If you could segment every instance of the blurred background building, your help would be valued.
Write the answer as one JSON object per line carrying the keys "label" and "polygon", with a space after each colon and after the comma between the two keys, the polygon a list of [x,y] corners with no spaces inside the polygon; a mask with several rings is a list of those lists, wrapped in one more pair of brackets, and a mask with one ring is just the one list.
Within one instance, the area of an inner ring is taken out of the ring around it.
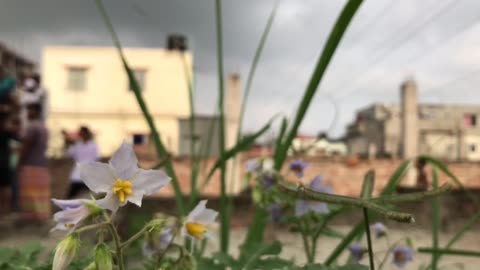
{"label": "blurred background building", "polygon": [[[348,145],[349,153],[363,156],[390,157],[406,157],[424,154],[450,161],[480,161],[480,124],[478,120],[480,113],[480,106],[472,105],[426,104],[417,104],[417,88],[415,82],[407,81],[402,86],[402,105],[396,104],[377,103],[359,111],[356,116],[356,121],[348,126],[346,140]],[[414,115],[413,119],[402,115]],[[407,122],[402,124],[403,119]]]}
{"label": "blurred background building", "polygon": [[23,74],[31,73],[35,70],[36,66],[34,61],[28,59],[13,50],[9,48],[4,44],[0,42],[0,64],[9,74],[18,78],[22,77]]}

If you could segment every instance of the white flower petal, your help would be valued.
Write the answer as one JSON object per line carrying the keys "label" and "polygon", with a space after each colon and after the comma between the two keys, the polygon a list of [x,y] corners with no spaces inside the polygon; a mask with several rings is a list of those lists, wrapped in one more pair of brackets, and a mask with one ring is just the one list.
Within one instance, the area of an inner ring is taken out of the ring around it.
{"label": "white flower petal", "polygon": [[131,180],[137,172],[138,168],[138,161],[132,146],[133,145],[129,144],[123,143],[120,147],[112,156],[109,163],[113,167],[116,177],[117,177],[123,180]]}
{"label": "white flower petal", "polygon": [[105,209],[112,210],[110,211],[114,212],[119,208],[120,204],[120,203],[117,197],[113,193],[109,192],[105,197],[101,199],[96,201],[97,204],[100,208]]}
{"label": "white flower petal", "polygon": [[126,201],[130,201],[131,203],[135,204],[140,207],[141,207],[142,203],[143,194],[141,192],[137,192],[133,191],[132,194],[131,194],[126,197]]}
{"label": "white flower petal", "polygon": [[198,203],[198,204],[188,216],[186,221],[195,222],[206,224],[209,224],[214,222],[218,214],[218,212],[211,209],[207,209],[206,206],[207,200],[203,200]]}
{"label": "white flower petal", "polygon": [[94,192],[107,192],[111,191],[115,180],[114,176],[109,165],[104,163],[96,162],[90,162],[86,163],[79,163],[78,166],[80,173],[81,178],[88,188]]}
{"label": "white flower petal", "polygon": [[76,208],[82,206],[85,200],[76,199],[74,200],[68,200],[52,199],[52,202],[58,207],[63,210],[70,208]]}
{"label": "white flower petal", "polygon": [[157,170],[146,170],[140,169],[132,180],[132,185],[133,193],[140,192],[145,195],[149,195],[158,192],[159,190],[170,182],[171,178],[161,171]]}

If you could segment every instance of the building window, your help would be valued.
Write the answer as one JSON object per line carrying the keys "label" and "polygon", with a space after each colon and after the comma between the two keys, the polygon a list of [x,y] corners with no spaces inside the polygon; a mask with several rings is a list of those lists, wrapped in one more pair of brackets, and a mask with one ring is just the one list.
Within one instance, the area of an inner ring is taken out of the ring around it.
{"label": "building window", "polygon": [[67,77],[68,75],[67,82],[67,88],[71,90],[75,90],[77,91],[81,90],[85,90],[87,85],[87,68],[83,67],[69,67],[67,71],[68,72]]}
{"label": "building window", "polygon": [[133,144],[136,145],[143,145],[148,143],[149,136],[146,134],[136,133],[132,135]]}
{"label": "building window", "polygon": [[[145,85],[146,77],[147,70],[143,69],[134,69],[132,70],[135,78],[142,91],[145,89]],[[133,86],[132,82],[129,81],[129,90],[131,91],[133,90]]]}
{"label": "building window", "polygon": [[473,114],[465,114],[464,117],[464,123],[466,128],[470,128],[478,126],[477,125],[477,115]]}
{"label": "building window", "polygon": [[470,152],[473,152],[471,153],[476,152],[476,145],[474,144],[472,144],[468,147],[470,148]]}

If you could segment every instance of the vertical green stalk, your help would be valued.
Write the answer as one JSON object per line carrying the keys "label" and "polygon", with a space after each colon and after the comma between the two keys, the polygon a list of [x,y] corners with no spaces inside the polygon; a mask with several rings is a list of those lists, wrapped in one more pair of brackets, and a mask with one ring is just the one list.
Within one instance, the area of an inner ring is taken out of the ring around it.
{"label": "vertical green stalk", "polygon": [[331,32],[320,57],[313,72],[313,73],[296,114],[296,116],[292,126],[284,142],[278,151],[275,153],[277,157],[276,160],[275,169],[280,170],[285,159],[289,148],[296,135],[299,128],[322,79],[325,72],[342,38],[351,20],[364,0],[349,0],[345,6],[337,20],[335,25]]}
{"label": "vertical green stalk", "polygon": [[[432,199],[432,248],[436,250],[437,249],[439,248],[439,236],[440,214],[440,197],[437,196]],[[437,270],[438,264],[439,254],[435,252],[432,255],[431,269],[433,270]],[[438,188],[438,177],[437,170],[435,167],[432,169],[433,181],[433,189]]]}
{"label": "vertical green stalk", "polygon": [[[122,62],[132,85],[132,89],[142,112],[151,131],[152,138],[154,142],[158,157],[167,157],[168,153],[160,138],[159,134],[157,130],[152,116],[143,98],[140,87],[123,53],[122,47],[109,17],[101,0],[96,0],[97,7],[112,37],[114,43],[118,50]],[[171,182],[174,190],[177,205],[180,215],[184,215],[186,211],[184,204],[182,192],[178,183],[178,179],[176,175],[172,164],[170,160],[167,160],[165,167],[167,174],[172,178]]]}
{"label": "vertical green stalk", "polygon": [[256,50],[247,78],[245,89],[242,101],[241,109],[239,119],[239,126],[237,134],[237,143],[240,137],[242,131],[244,115],[246,110],[247,103],[250,93],[253,80],[259,60],[264,48],[267,39],[273,24],[278,8],[279,4],[279,0],[276,0],[272,10],[267,21],[267,23],[261,37],[260,42]]}
{"label": "vertical green stalk", "polygon": [[195,109],[194,100],[193,77],[189,70],[186,58],[185,53],[181,52],[182,62],[183,62],[184,72],[188,86],[189,92],[189,97],[190,115],[189,119],[190,139],[190,150],[191,172],[191,182],[190,180],[191,187],[189,208],[191,209],[197,201],[198,195],[197,185],[198,173],[198,155],[195,149],[195,129]]}
{"label": "vertical green stalk", "polygon": [[[218,76],[219,84],[219,96],[218,100],[220,137],[219,142],[221,156],[223,156],[225,151],[225,123],[224,100],[224,78],[223,55],[223,40],[222,17],[222,11],[221,0],[216,0],[215,3],[216,23],[217,43]],[[229,227],[230,219],[229,221],[228,201],[226,187],[226,166],[225,160],[221,159],[220,165],[221,179],[220,210],[221,229],[220,250],[223,252],[228,252],[229,240]]]}
{"label": "vertical green stalk", "polygon": [[364,221],[365,225],[365,230],[367,237],[368,249],[370,268],[371,270],[375,270],[374,259],[373,251],[373,247],[371,239],[370,226],[368,212],[369,211],[365,208],[363,208]]}

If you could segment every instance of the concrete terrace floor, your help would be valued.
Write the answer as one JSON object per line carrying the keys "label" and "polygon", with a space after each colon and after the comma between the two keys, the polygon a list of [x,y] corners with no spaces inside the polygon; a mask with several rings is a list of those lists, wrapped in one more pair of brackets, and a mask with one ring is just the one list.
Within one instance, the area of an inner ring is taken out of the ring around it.
{"label": "concrete terrace floor", "polygon": [[[0,246],[15,247],[21,246],[21,244],[31,240],[40,241],[45,247],[44,255],[48,254],[55,246],[57,242],[61,239],[61,235],[56,234],[54,235],[48,234],[46,228],[42,228],[40,233],[37,227],[27,227],[17,230],[10,230],[9,234],[4,231],[0,235]],[[301,238],[283,229],[276,229],[270,226],[266,235],[267,241],[272,241],[276,239],[284,243],[284,248],[282,253],[282,257],[287,258],[294,258],[299,263],[305,262]],[[389,229],[389,238],[390,242],[394,242],[402,238],[407,236],[414,240],[416,247],[428,247],[431,243],[431,236],[429,230],[421,227],[420,225],[408,225],[408,228],[404,226]],[[445,267],[441,269],[456,269],[475,270],[479,269],[480,262],[480,258],[470,257],[450,257],[444,256],[441,261],[440,265]],[[477,230],[467,233],[454,247],[459,249],[480,250],[480,235]],[[331,238],[321,238],[320,240],[317,258],[319,262],[323,261],[340,240]],[[231,242],[231,249],[234,255],[238,253],[237,247],[242,243],[247,230],[243,227],[237,227],[232,229]],[[413,262],[407,265],[404,269],[417,269],[423,264],[430,262],[430,256],[416,253]],[[383,258],[383,253],[387,248],[385,239],[374,240],[374,249],[377,254],[378,259]],[[442,233],[440,239],[440,244],[443,245],[452,237],[453,233]],[[212,241],[208,245],[208,252],[216,251],[218,247],[216,242]],[[391,256],[385,265],[383,269],[398,269],[391,264]],[[342,232],[348,232],[349,226],[341,225],[336,228]],[[347,255],[343,254],[340,260],[341,264],[346,261]],[[461,268],[453,266],[457,263],[461,263],[465,267]],[[368,259],[366,256],[361,263],[368,264]],[[363,238],[361,244],[367,244]]]}

